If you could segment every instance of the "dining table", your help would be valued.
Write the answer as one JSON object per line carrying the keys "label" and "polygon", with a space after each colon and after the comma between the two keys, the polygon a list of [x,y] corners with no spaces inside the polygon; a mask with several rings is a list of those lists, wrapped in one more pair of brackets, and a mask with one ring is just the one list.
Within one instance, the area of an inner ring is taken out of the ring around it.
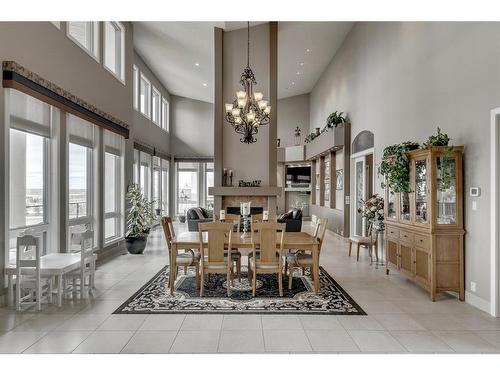
{"label": "dining table", "polygon": [[[283,250],[302,250],[311,252],[313,260],[313,267],[312,271],[314,292],[318,293],[320,287],[319,276],[319,242],[317,238],[308,232],[303,231],[301,232],[285,232],[283,246]],[[176,268],[176,255],[179,250],[188,249],[196,249],[200,250],[201,246],[199,232],[184,232],[173,237],[169,254],[170,265],[171,270]],[[258,247],[259,243],[259,235],[254,235],[253,241],[250,233],[233,232],[231,237],[231,248],[237,248],[244,255],[248,255],[252,250],[254,246]],[[276,245],[279,249],[281,237],[281,233],[277,233],[276,238]],[[203,247],[207,246],[207,233],[203,232]],[[175,279],[170,282],[169,280],[171,294],[174,292]],[[226,239],[226,247],[228,244],[228,239]]]}
{"label": "dining table", "polygon": [[[55,277],[58,290],[58,305],[60,308],[62,304],[63,286],[63,279],[64,275],[80,268],[81,262],[81,257],[80,253],[50,253],[40,257],[40,275],[42,278],[51,277]],[[14,300],[14,292],[13,288],[14,282],[14,277],[17,273],[17,269],[15,264],[11,264],[5,268],[5,273],[8,278],[8,305],[12,307]],[[35,269],[23,269],[23,275],[35,274]]]}

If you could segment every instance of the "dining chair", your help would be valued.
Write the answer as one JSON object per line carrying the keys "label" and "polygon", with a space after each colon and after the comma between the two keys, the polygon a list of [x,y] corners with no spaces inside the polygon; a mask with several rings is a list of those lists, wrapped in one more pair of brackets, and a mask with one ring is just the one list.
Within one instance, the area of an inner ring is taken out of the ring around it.
{"label": "dining chair", "polygon": [[[204,278],[205,274],[216,273],[227,273],[227,295],[231,296],[231,290],[233,270],[231,254],[233,250],[231,249],[233,229],[233,223],[211,222],[213,223],[199,223],[199,237],[201,253],[201,276],[200,297],[204,296]],[[204,233],[207,233],[206,243],[204,243]],[[225,242],[228,243],[226,252]]]}
{"label": "dining chair", "polygon": [[[40,237],[28,234],[17,237],[16,258],[16,309],[21,312],[23,305],[36,305],[36,310],[41,311],[41,303],[45,293],[46,298],[50,303],[52,299],[52,277],[46,277],[42,278],[40,265],[41,259],[41,252]],[[29,293],[23,296],[23,290]]]}
{"label": "dining chair", "polygon": [[200,252],[192,249],[180,249],[185,251],[181,253],[172,254],[172,241],[175,236],[175,231],[172,220],[168,215],[161,218],[161,223],[167,243],[167,248],[171,257],[175,256],[176,262],[175,260],[176,267],[170,269],[169,276],[168,287],[173,288],[177,275],[178,267],[183,267],[186,276],[188,267],[195,267],[196,281],[198,288],[200,281],[199,265],[200,263]]}
{"label": "dining chair", "polygon": [[79,268],[65,275],[64,274],[64,279],[71,282],[71,291],[74,296],[78,291],[81,299],[87,299],[89,294],[92,294],[95,282],[95,271],[96,267],[95,265],[94,242],[94,232],[92,230],[88,230],[78,233],[73,233],[71,241],[73,245],[79,246],[80,264]]}
{"label": "dining chair", "polygon": [[[282,276],[282,260],[284,237],[286,225],[284,223],[266,222],[254,223],[254,228],[256,232],[252,232],[252,257],[249,257],[249,280],[252,286],[252,294],[255,298],[256,290],[256,281],[258,273],[265,274],[278,274],[279,295],[283,297]],[[278,253],[276,247],[278,235],[280,237]],[[257,253],[257,245],[256,241],[257,237],[259,238],[258,247],[260,251]]]}
{"label": "dining chair", "polygon": [[[231,254],[232,261],[234,264],[239,281],[241,282],[241,262],[242,254],[237,248],[233,248]],[[236,214],[230,214],[226,213],[225,216],[224,222],[233,224],[233,232],[236,227],[236,233],[240,233],[241,229],[241,216]],[[214,221],[218,221],[218,215],[214,215]]]}
{"label": "dining chair", "polygon": [[[376,249],[377,243],[377,232],[373,230],[373,226],[370,222],[368,229],[368,236],[358,236],[356,235],[349,237],[349,251],[348,255],[351,256],[352,247],[353,243],[357,245],[357,253],[356,260],[359,261],[360,247],[363,246],[367,248],[371,259],[373,258],[373,253]],[[379,252],[375,251],[376,257],[378,263],[378,253]]]}
{"label": "dining chair", "polygon": [[[263,215],[262,213],[260,214],[255,214],[251,215],[251,228],[253,231],[252,226],[255,223],[263,222]],[[266,222],[277,222],[277,215],[273,214],[274,213],[269,213],[268,216],[268,221]]]}
{"label": "dining chair", "polygon": [[[293,274],[293,268],[301,268],[303,275],[306,268],[310,269],[311,278],[313,278],[313,258],[312,253],[307,252],[303,250],[297,251],[286,254],[285,259],[285,275],[288,268],[288,286],[290,290],[292,288]],[[318,243],[318,259],[321,253],[321,250],[328,221],[326,218],[318,219],[313,236],[317,239]]]}

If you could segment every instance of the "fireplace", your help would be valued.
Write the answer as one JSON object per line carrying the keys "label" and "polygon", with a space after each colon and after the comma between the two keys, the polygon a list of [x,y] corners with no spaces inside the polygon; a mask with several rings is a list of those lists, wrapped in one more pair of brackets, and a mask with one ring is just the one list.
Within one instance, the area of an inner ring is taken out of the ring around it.
{"label": "fireplace", "polygon": [[[227,206],[226,211],[228,214],[232,214],[241,215],[239,206],[234,206],[236,207],[228,207]],[[263,212],[263,207],[251,207],[250,209],[250,213],[251,215],[264,213]]]}

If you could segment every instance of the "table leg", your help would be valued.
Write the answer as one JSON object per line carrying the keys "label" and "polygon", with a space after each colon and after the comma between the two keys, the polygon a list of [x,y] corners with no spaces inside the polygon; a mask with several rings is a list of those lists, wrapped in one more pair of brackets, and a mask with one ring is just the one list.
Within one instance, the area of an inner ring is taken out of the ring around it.
{"label": "table leg", "polygon": [[57,278],[58,288],[58,307],[60,307],[62,306],[63,282],[63,276],[61,275],[59,275],[55,278]]}
{"label": "table leg", "polygon": [[318,293],[320,288],[319,271],[319,253],[318,244],[314,244],[313,247],[313,267],[314,281],[313,279],[314,285],[315,293]]}
{"label": "table leg", "polygon": [[14,298],[13,279],[14,275],[9,275],[8,278],[8,306],[11,307],[14,305]]}

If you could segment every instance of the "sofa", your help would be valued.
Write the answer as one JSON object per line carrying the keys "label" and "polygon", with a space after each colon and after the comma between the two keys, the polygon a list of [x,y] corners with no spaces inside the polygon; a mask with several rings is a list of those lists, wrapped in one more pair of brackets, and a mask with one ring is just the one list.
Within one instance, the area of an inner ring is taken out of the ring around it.
{"label": "sofa", "polygon": [[201,207],[195,207],[197,208],[192,208],[187,211],[186,215],[188,226],[188,231],[194,232],[198,232],[198,224],[200,223],[213,221],[213,212],[205,209]]}
{"label": "sofa", "polygon": [[285,213],[283,214],[278,217],[278,222],[281,223],[285,223],[286,225],[286,232],[299,232],[301,231],[302,223],[302,210],[298,209],[292,209]]}

